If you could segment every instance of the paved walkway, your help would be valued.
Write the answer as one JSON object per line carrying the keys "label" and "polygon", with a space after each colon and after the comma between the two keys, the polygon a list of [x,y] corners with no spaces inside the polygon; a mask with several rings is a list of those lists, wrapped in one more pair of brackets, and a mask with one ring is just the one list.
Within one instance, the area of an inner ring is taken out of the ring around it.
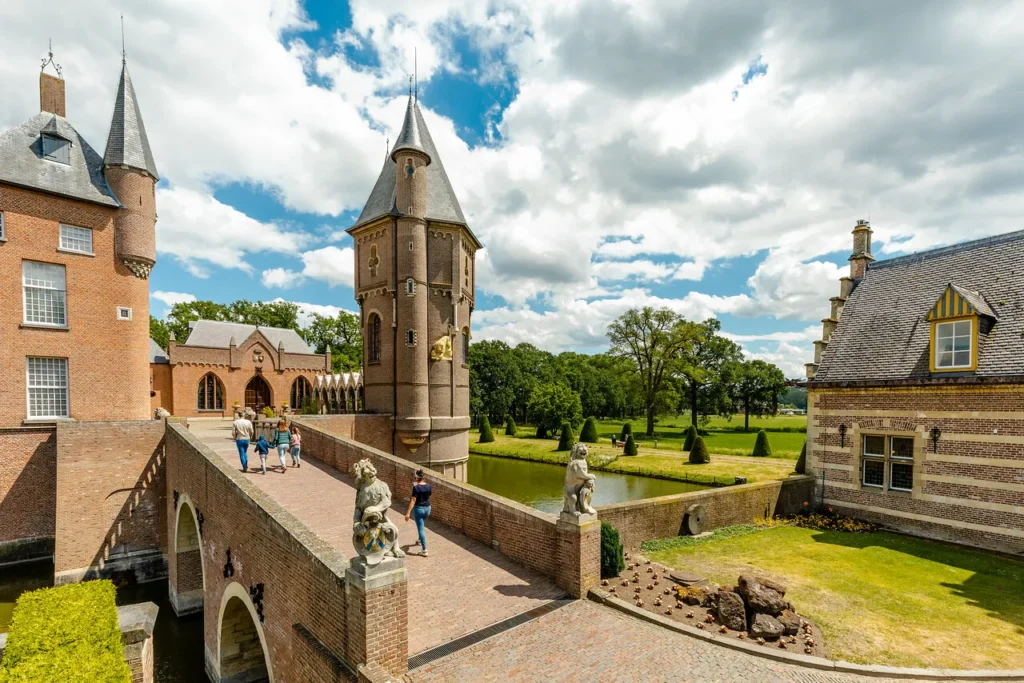
{"label": "paved walkway", "polygon": [[[429,557],[418,556],[416,525],[403,517],[411,483],[408,491],[393,491],[395,511],[389,516],[399,527],[399,543],[407,553],[409,609],[409,650],[410,656],[539,606],[564,594],[549,578],[518,565],[499,553],[438,523],[427,522]],[[272,495],[276,501],[348,558],[356,554],[351,543],[352,516],[355,502],[355,489],[350,478],[313,460],[304,459],[301,469],[288,467],[282,475],[276,449],[268,456],[268,473],[264,476],[258,472],[259,458],[250,454],[250,480]],[[236,446],[230,437],[230,421],[194,420],[189,429],[233,466],[240,468]]]}

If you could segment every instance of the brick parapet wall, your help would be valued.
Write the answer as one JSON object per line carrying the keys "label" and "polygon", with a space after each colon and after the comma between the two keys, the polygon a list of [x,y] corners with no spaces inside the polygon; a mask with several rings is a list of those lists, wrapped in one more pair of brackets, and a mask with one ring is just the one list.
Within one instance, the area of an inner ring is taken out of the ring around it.
{"label": "brick parapet wall", "polygon": [[[824,501],[844,513],[882,523],[898,530],[934,538],[1008,552],[1024,551],[1024,388],[1020,384],[865,388],[813,387],[809,386],[808,437],[808,472],[824,478]],[[863,434],[906,436],[914,439],[913,491],[907,492],[867,487],[861,484]],[[937,443],[930,437],[935,426],[940,430]]]}
{"label": "brick parapet wall", "polygon": [[0,428],[0,565],[44,557],[52,554],[55,531],[56,470],[56,430],[52,428],[26,428]]}
{"label": "brick parapet wall", "polygon": [[55,580],[58,584],[128,571],[138,580],[146,580],[165,575],[167,545],[165,512],[164,421],[149,421],[60,423],[56,431],[57,460],[56,469]]}
{"label": "brick parapet wall", "polygon": [[743,524],[767,517],[792,514],[800,510],[804,501],[812,501],[813,479],[808,476],[794,476],[785,480],[723,487],[597,507],[599,519],[617,528],[625,548],[638,548],[643,541],[686,534],[683,525],[686,511],[692,504],[704,505],[706,512],[705,530],[711,530],[737,524]]}

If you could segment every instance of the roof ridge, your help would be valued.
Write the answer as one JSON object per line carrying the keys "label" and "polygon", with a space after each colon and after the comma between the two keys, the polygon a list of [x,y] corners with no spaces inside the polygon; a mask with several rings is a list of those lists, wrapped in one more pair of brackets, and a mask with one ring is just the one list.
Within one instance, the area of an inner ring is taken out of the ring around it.
{"label": "roof ridge", "polygon": [[1024,239],[1024,229],[1012,232],[994,235],[965,242],[960,242],[902,256],[876,261],[868,265],[868,271],[915,262],[952,253],[959,253],[966,250]]}

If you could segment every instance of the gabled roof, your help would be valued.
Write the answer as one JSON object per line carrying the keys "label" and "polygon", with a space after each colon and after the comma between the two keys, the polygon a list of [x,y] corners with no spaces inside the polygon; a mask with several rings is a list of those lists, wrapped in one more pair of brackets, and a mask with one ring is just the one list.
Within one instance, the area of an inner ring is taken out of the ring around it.
{"label": "gabled roof", "polygon": [[103,162],[108,166],[125,166],[146,172],[155,179],[159,179],[158,173],[145,129],[140,109],[131,79],[125,62],[123,65]]}
{"label": "gabled roof", "polygon": [[983,315],[994,319],[998,317],[979,292],[974,292],[950,283],[928,313],[927,320],[932,321],[942,319],[974,315]]}
{"label": "gabled roof", "polygon": [[812,384],[822,382],[922,379],[929,378],[930,328],[926,315],[952,281],[980,312],[985,305],[997,322],[981,337],[977,368],[973,375],[983,377],[1024,375],[1024,230],[897,258],[871,263],[845,305],[837,327],[826,348]]}
{"label": "gabled roof", "polygon": [[150,356],[150,363],[165,364],[169,363],[169,356],[160,346],[156,341],[150,338],[149,342]]}
{"label": "gabled roof", "polygon": [[391,213],[395,203],[396,163],[393,156],[404,145],[421,144],[423,152],[430,157],[431,162],[426,168],[427,208],[425,217],[429,220],[459,224],[468,227],[465,218],[425,122],[417,102],[413,100],[407,109],[405,123],[391,155],[387,159],[362,211],[351,230]]}
{"label": "gabled roof", "polygon": [[[120,204],[106,181],[103,172],[103,160],[65,118],[46,112],[40,112],[24,123],[0,135],[0,182],[43,191],[72,198],[119,208]],[[69,165],[45,159],[42,154],[40,135],[44,132],[70,140]]]}
{"label": "gabled roof", "polygon": [[291,329],[259,326],[239,323],[200,320],[195,323],[183,347],[229,348],[232,338],[240,348],[248,338],[258,330],[275,349],[282,343],[286,352],[315,355],[315,351],[311,349],[297,332]]}

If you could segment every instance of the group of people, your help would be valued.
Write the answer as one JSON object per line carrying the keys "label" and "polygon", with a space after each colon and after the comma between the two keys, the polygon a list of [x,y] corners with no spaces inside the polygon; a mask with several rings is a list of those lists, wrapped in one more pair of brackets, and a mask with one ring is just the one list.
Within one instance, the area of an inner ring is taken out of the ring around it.
{"label": "group of people", "polygon": [[[292,467],[301,468],[301,435],[297,426],[293,424],[289,429],[286,420],[282,418],[278,422],[270,441],[261,433],[255,443],[255,451],[260,457],[262,474],[267,474],[266,460],[272,447],[276,447],[279,455],[281,473],[287,473],[286,454],[290,454]],[[248,472],[248,450],[252,442],[255,430],[253,423],[243,414],[232,423],[232,436],[237,447],[243,472]]]}

